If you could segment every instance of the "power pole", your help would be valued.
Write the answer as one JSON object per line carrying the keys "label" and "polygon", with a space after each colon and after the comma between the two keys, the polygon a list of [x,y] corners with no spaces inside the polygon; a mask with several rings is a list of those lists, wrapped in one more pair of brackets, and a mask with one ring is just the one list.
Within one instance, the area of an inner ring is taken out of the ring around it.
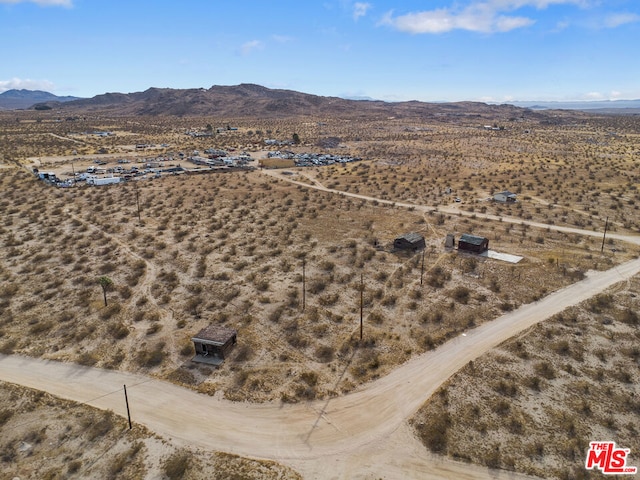
{"label": "power pole", "polygon": [[140,225],[141,223],[141,212],[139,200],[139,194],[138,185],[136,181],[135,186],[136,200],[137,206],[137,210],[139,222]]}
{"label": "power pole", "polygon": [[606,218],[604,231],[602,243],[601,249],[601,253],[603,253],[605,242],[606,235],[608,226],[608,215]]}
{"label": "power pole", "polygon": [[306,304],[306,261],[304,257],[302,267],[303,267],[302,284],[302,311],[304,312]]}
{"label": "power pole", "polygon": [[363,273],[361,273],[360,295],[360,339],[362,342],[363,336],[363,296],[364,288],[363,277]]}
{"label": "power pole", "polygon": [[124,392],[126,405],[128,418],[129,427],[130,431],[132,428],[132,424],[131,419],[129,406],[126,388],[126,385],[124,385]]}

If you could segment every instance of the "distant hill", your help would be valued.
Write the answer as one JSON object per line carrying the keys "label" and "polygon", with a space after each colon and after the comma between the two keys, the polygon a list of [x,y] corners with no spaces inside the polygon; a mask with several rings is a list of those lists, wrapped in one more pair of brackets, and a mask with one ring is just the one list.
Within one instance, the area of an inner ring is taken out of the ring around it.
{"label": "distant hill", "polygon": [[22,90],[12,89],[13,90],[8,90],[0,94],[0,110],[27,109],[38,103],[51,102],[66,102],[75,100],[79,97],[66,96],[62,97],[43,91],[37,91],[21,89]]}
{"label": "distant hill", "polygon": [[433,116],[474,116],[497,120],[505,118],[519,118],[526,114],[535,116],[535,112],[510,105],[490,105],[474,102],[442,103],[427,103],[415,101],[392,103],[376,100],[353,100],[334,97],[325,97],[288,90],[272,89],[253,84],[242,84],[234,86],[213,86],[208,89],[201,88],[195,89],[150,88],[142,92],[128,93],[108,93],[89,98],[57,104],[47,103],[54,108],[70,113],[97,112],[113,115],[151,115],[253,117],[266,118],[296,116],[333,116],[347,118],[426,117]]}
{"label": "distant hill", "polygon": [[571,110],[594,111],[600,113],[640,113],[640,100],[606,100],[604,101],[548,102],[510,102],[510,104],[520,107],[529,108],[535,110],[558,109]]}

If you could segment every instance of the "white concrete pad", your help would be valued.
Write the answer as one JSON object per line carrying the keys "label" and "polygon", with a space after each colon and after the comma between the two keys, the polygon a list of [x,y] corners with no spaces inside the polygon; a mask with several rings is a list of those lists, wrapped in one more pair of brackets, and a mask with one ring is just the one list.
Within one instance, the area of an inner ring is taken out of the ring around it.
{"label": "white concrete pad", "polygon": [[515,264],[522,260],[524,257],[513,255],[492,251],[493,250],[488,250],[479,255],[482,256],[493,259],[504,261]]}

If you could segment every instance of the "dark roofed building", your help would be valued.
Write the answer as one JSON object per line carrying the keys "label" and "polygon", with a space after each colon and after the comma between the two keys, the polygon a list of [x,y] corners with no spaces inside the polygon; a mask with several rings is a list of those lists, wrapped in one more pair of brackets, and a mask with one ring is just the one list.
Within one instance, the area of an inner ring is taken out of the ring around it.
{"label": "dark roofed building", "polygon": [[487,238],[468,234],[462,234],[458,242],[458,249],[475,253],[482,253],[488,249],[489,241]]}
{"label": "dark roofed building", "polygon": [[419,250],[425,248],[425,241],[423,236],[417,233],[408,233],[399,237],[394,240],[394,248],[404,250]]}
{"label": "dark roofed building", "polygon": [[217,365],[222,364],[225,358],[233,348],[237,341],[237,331],[226,327],[216,325],[212,325],[203,329],[195,336],[192,339],[195,349],[195,356],[192,360],[195,362]]}

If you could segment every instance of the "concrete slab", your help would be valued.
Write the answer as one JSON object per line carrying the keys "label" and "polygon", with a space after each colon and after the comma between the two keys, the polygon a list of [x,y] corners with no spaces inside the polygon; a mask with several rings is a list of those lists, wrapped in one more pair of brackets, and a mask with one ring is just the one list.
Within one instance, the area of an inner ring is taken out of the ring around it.
{"label": "concrete slab", "polygon": [[503,261],[515,264],[521,261],[524,257],[503,253],[497,252],[490,250],[488,250],[479,255],[480,256],[489,258]]}
{"label": "concrete slab", "polygon": [[196,354],[192,359],[193,362],[199,363],[203,363],[211,365],[217,366],[221,365],[224,361],[224,359],[218,357],[212,356],[205,356],[200,354]]}

